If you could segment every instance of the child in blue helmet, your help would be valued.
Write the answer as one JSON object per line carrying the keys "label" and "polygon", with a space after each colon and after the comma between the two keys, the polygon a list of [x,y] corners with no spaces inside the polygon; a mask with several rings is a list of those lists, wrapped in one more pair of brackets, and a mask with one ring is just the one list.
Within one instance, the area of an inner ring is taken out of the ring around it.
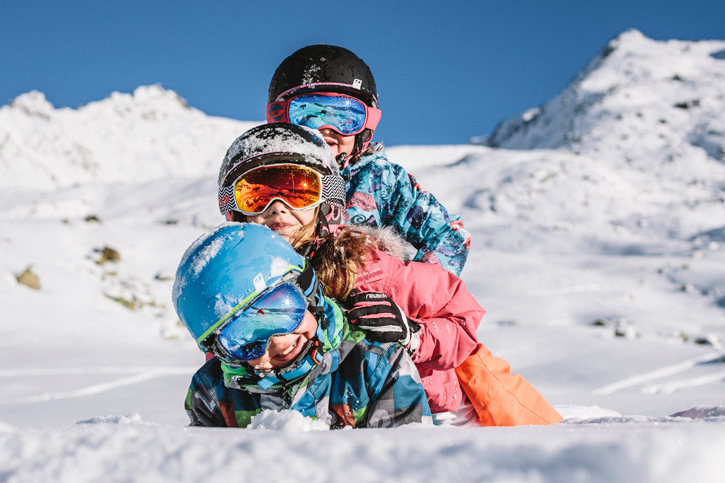
{"label": "child in blue helmet", "polygon": [[416,422],[431,423],[432,419],[420,378],[408,354],[398,344],[370,342],[349,323],[338,306],[324,295],[313,269],[283,238],[262,225],[227,223],[201,236],[184,254],[176,274],[173,296],[176,312],[202,350],[215,354],[193,377],[185,405],[193,426],[246,427],[262,409],[295,410],[306,416],[325,421],[331,428],[354,427],[393,427]]}
{"label": "child in blue helmet", "polygon": [[340,47],[318,44],[302,48],[285,59],[276,70],[269,86],[267,117],[268,123],[287,122],[318,129],[338,159],[341,174],[346,181],[346,208],[351,223],[378,227],[393,226],[417,251],[414,260],[439,264],[459,277],[467,258],[471,238],[457,215],[450,215],[435,197],[421,188],[417,181],[400,166],[390,162],[380,144],[369,144],[381,116],[378,106],[378,94],[372,73],[367,65],[351,51]]}

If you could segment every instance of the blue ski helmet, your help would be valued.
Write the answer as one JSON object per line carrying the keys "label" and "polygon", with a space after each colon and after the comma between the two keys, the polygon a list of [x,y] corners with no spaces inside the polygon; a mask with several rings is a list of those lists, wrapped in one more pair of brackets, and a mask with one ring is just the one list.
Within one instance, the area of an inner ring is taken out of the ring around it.
{"label": "blue ski helmet", "polygon": [[264,226],[250,223],[229,223],[221,225],[198,238],[186,251],[177,270],[173,290],[173,302],[179,318],[203,350],[208,337],[237,311],[267,288],[288,281],[295,281],[308,301],[308,307],[317,307],[325,304],[322,289],[311,266],[283,238]]}

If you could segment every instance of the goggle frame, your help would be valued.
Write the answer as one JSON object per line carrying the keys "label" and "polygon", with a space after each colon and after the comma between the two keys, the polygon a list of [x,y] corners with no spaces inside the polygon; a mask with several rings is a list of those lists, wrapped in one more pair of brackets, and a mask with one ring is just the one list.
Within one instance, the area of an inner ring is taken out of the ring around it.
{"label": "goggle frame", "polygon": [[[236,179],[232,185],[234,205],[233,209],[241,213],[246,216],[255,216],[263,213],[268,209],[270,205],[276,201],[281,201],[291,209],[302,211],[313,209],[319,205],[325,200],[323,195],[325,184],[324,176],[315,170],[306,166],[296,164],[282,163],[276,164],[258,166],[242,174]],[[257,211],[246,211],[241,208],[238,194],[238,184],[251,174],[271,168],[284,168],[302,171],[314,174],[318,181],[319,190],[316,201],[303,207],[295,207],[286,199],[278,196],[270,198],[261,210]]]}
{"label": "goggle frame", "polygon": [[[267,104],[267,122],[271,123],[284,122],[294,124],[291,120],[289,114],[289,107],[292,102],[303,97],[311,96],[330,97],[339,97],[352,100],[359,104],[365,113],[365,119],[361,127],[353,132],[346,133],[341,131],[340,127],[333,124],[322,124],[313,128],[318,129],[330,128],[342,135],[347,136],[357,135],[367,129],[374,132],[381,118],[381,111],[376,108],[368,106],[366,103],[355,97],[350,95],[334,92],[312,91],[293,96],[288,99],[284,99],[282,95],[274,102]],[[296,124],[311,127],[304,124]]]}
{"label": "goggle frame", "polygon": [[[262,299],[268,295],[274,290],[283,285],[288,285],[294,288],[305,302],[305,310],[309,309],[309,302],[302,289],[289,275],[293,272],[289,272],[276,283],[266,288],[260,292],[255,291],[233,308],[200,337],[198,343],[204,349],[210,352],[219,359],[229,364],[237,365],[241,362],[246,362],[262,356],[266,351],[268,344],[270,338],[276,335],[282,335],[290,333],[297,329],[303,320],[302,317],[293,330],[271,334],[266,339],[262,350],[258,357],[241,358],[233,354],[224,346],[220,340],[220,335],[224,328],[238,319],[238,315],[251,308],[254,303]],[[245,345],[251,345],[261,341],[260,339]]]}

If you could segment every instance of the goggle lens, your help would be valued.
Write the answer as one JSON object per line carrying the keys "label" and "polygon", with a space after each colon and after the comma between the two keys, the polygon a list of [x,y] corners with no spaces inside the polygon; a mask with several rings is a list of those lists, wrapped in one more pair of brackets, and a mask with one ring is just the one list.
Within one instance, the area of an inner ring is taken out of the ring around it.
{"label": "goggle lens", "polygon": [[231,319],[219,332],[217,340],[227,353],[240,360],[245,361],[256,359],[263,356],[266,351],[269,338],[275,335],[287,334],[292,332],[298,328],[305,315],[307,307],[307,301],[299,290],[290,283],[283,283],[264,294],[245,309]]}
{"label": "goggle lens", "polygon": [[366,107],[364,103],[354,98],[343,96],[329,96],[314,94],[309,94],[296,97],[290,100],[288,106],[288,113],[289,121],[293,124],[305,126],[314,129],[318,129],[324,126],[331,126],[344,135],[351,135],[362,131],[365,127],[366,115]]}
{"label": "goggle lens", "polygon": [[278,199],[286,203],[290,208],[297,209],[311,208],[321,200],[322,184],[320,175],[312,169],[294,165],[281,165],[279,166],[264,166],[256,168],[242,175],[235,183],[234,193],[238,209],[246,214],[258,214],[264,212],[271,202]]}

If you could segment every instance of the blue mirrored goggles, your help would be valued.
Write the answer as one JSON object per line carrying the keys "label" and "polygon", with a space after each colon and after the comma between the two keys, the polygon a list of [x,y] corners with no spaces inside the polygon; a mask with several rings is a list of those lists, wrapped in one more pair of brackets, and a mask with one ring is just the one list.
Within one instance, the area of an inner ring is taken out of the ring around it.
{"label": "blue mirrored goggles", "polygon": [[273,336],[291,333],[298,328],[305,316],[308,304],[306,299],[297,285],[291,282],[286,282],[265,291],[236,313],[222,326],[215,331],[216,337],[211,350],[223,360],[228,360],[228,356],[241,361],[253,360],[263,356],[266,352],[269,339]]}
{"label": "blue mirrored goggles", "polygon": [[267,122],[287,122],[315,129],[330,127],[343,135],[352,135],[360,133],[365,129],[375,130],[381,116],[380,110],[368,106],[356,98],[340,94],[330,93],[311,93],[294,97],[286,101],[279,101],[268,104]]}

